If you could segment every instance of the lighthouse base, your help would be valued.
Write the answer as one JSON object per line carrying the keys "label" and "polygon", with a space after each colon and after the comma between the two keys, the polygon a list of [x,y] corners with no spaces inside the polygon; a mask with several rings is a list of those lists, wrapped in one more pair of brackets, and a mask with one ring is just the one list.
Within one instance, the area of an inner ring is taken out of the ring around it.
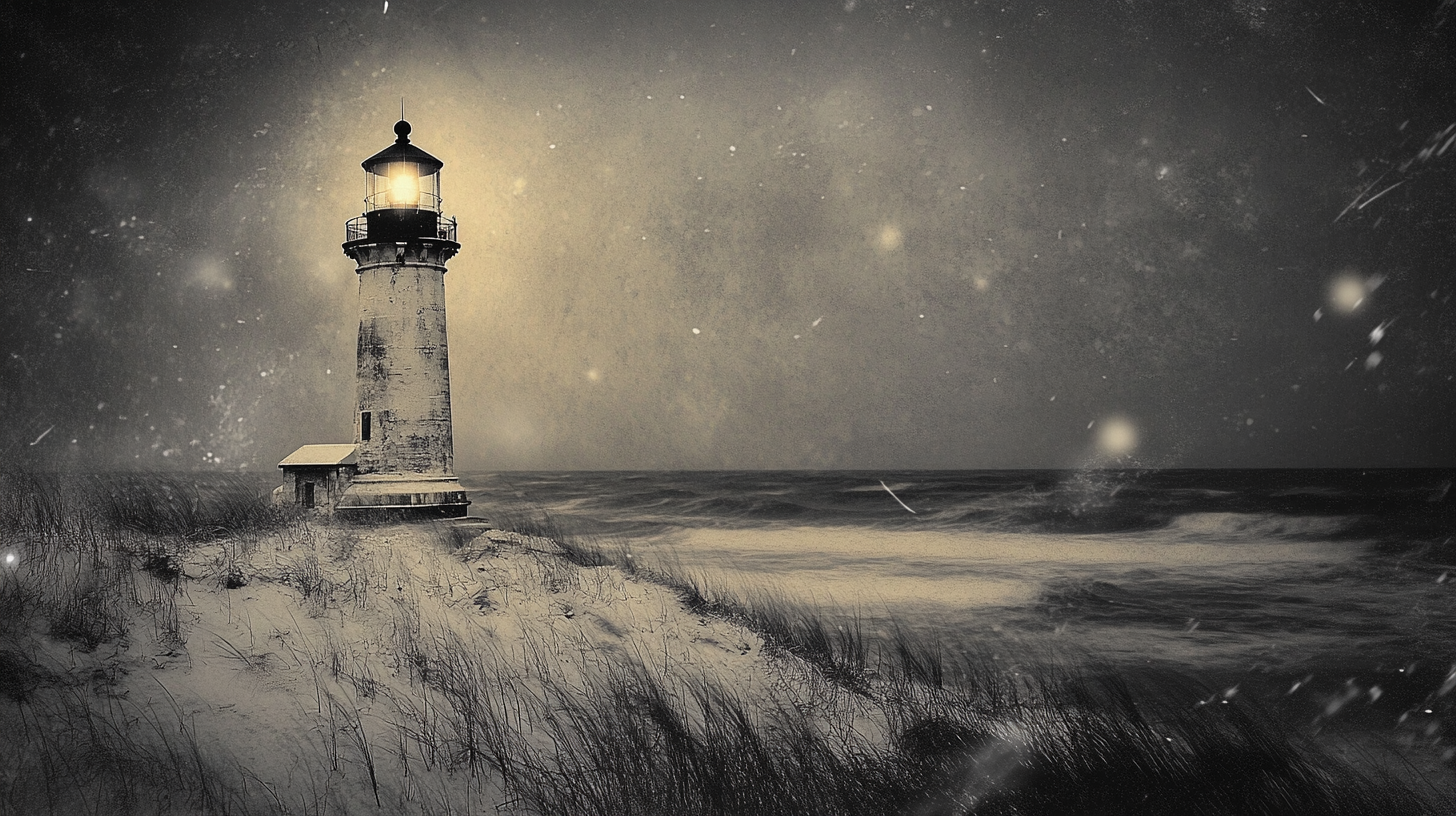
{"label": "lighthouse base", "polygon": [[333,507],[336,516],[345,520],[360,521],[431,519],[463,517],[470,502],[455,476],[437,477],[406,474],[369,474],[355,477]]}

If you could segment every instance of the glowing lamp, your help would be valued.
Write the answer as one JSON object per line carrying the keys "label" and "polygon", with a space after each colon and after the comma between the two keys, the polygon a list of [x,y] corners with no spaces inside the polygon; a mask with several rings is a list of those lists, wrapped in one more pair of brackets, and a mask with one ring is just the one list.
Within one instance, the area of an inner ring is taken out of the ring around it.
{"label": "glowing lamp", "polygon": [[408,171],[404,171],[391,176],[389,181],[388,200],[392,206],[401,207],[418,207],[420,198],[420,191],[419,178]]}

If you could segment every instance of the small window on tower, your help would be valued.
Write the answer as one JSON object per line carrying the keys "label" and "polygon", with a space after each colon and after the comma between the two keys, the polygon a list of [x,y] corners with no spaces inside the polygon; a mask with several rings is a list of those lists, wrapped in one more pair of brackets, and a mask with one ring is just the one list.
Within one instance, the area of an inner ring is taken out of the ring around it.
{"label": "small window on tower", "polygon": [[368,411],[363,411],[360,416],[360,437],[361,441],[369,441],[371,437],[371,426],[372,412]]}

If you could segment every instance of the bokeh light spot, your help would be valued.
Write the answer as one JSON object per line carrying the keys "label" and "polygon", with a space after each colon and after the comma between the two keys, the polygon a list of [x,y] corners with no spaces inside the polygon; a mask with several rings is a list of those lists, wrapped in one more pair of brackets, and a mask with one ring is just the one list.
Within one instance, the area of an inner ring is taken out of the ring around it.
{"label": "bokeh light spot", "polygon": [[904,235],[900,228],[892,224],[886,224],[880,229],[876,241],[878,248],[882,251],[888,252],[898,250],[903,244]]}
{"label": "bokeh light spot", "polygon": [[1115,416],[1102,420],[1097,426],[1097,446],[1102,453],[1112,456],[1123,456],[1135,449],[1138,443],[1138,433],[1136,427],[1125,417]]}
{"label": "bokeh light spot", "polygon": [[1352,313],[1362,305],[1372,288],[1367,280],[1356,273],[1347,271],[1341,274],[1331,282],[1329,292],[1330,304],[1339,312],[1347,314]]}

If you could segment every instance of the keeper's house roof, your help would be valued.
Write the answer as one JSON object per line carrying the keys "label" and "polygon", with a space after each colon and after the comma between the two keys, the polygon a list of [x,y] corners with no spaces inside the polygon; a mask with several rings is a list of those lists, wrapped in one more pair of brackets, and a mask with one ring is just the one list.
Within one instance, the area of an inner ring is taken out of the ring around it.
{"label": "keeper's house roof", "polygon": [[310,444],[302,446],[278,463],[279,468],[310,466],[317,467],[327,467],[357,464],[357,446],[350,444]]}

